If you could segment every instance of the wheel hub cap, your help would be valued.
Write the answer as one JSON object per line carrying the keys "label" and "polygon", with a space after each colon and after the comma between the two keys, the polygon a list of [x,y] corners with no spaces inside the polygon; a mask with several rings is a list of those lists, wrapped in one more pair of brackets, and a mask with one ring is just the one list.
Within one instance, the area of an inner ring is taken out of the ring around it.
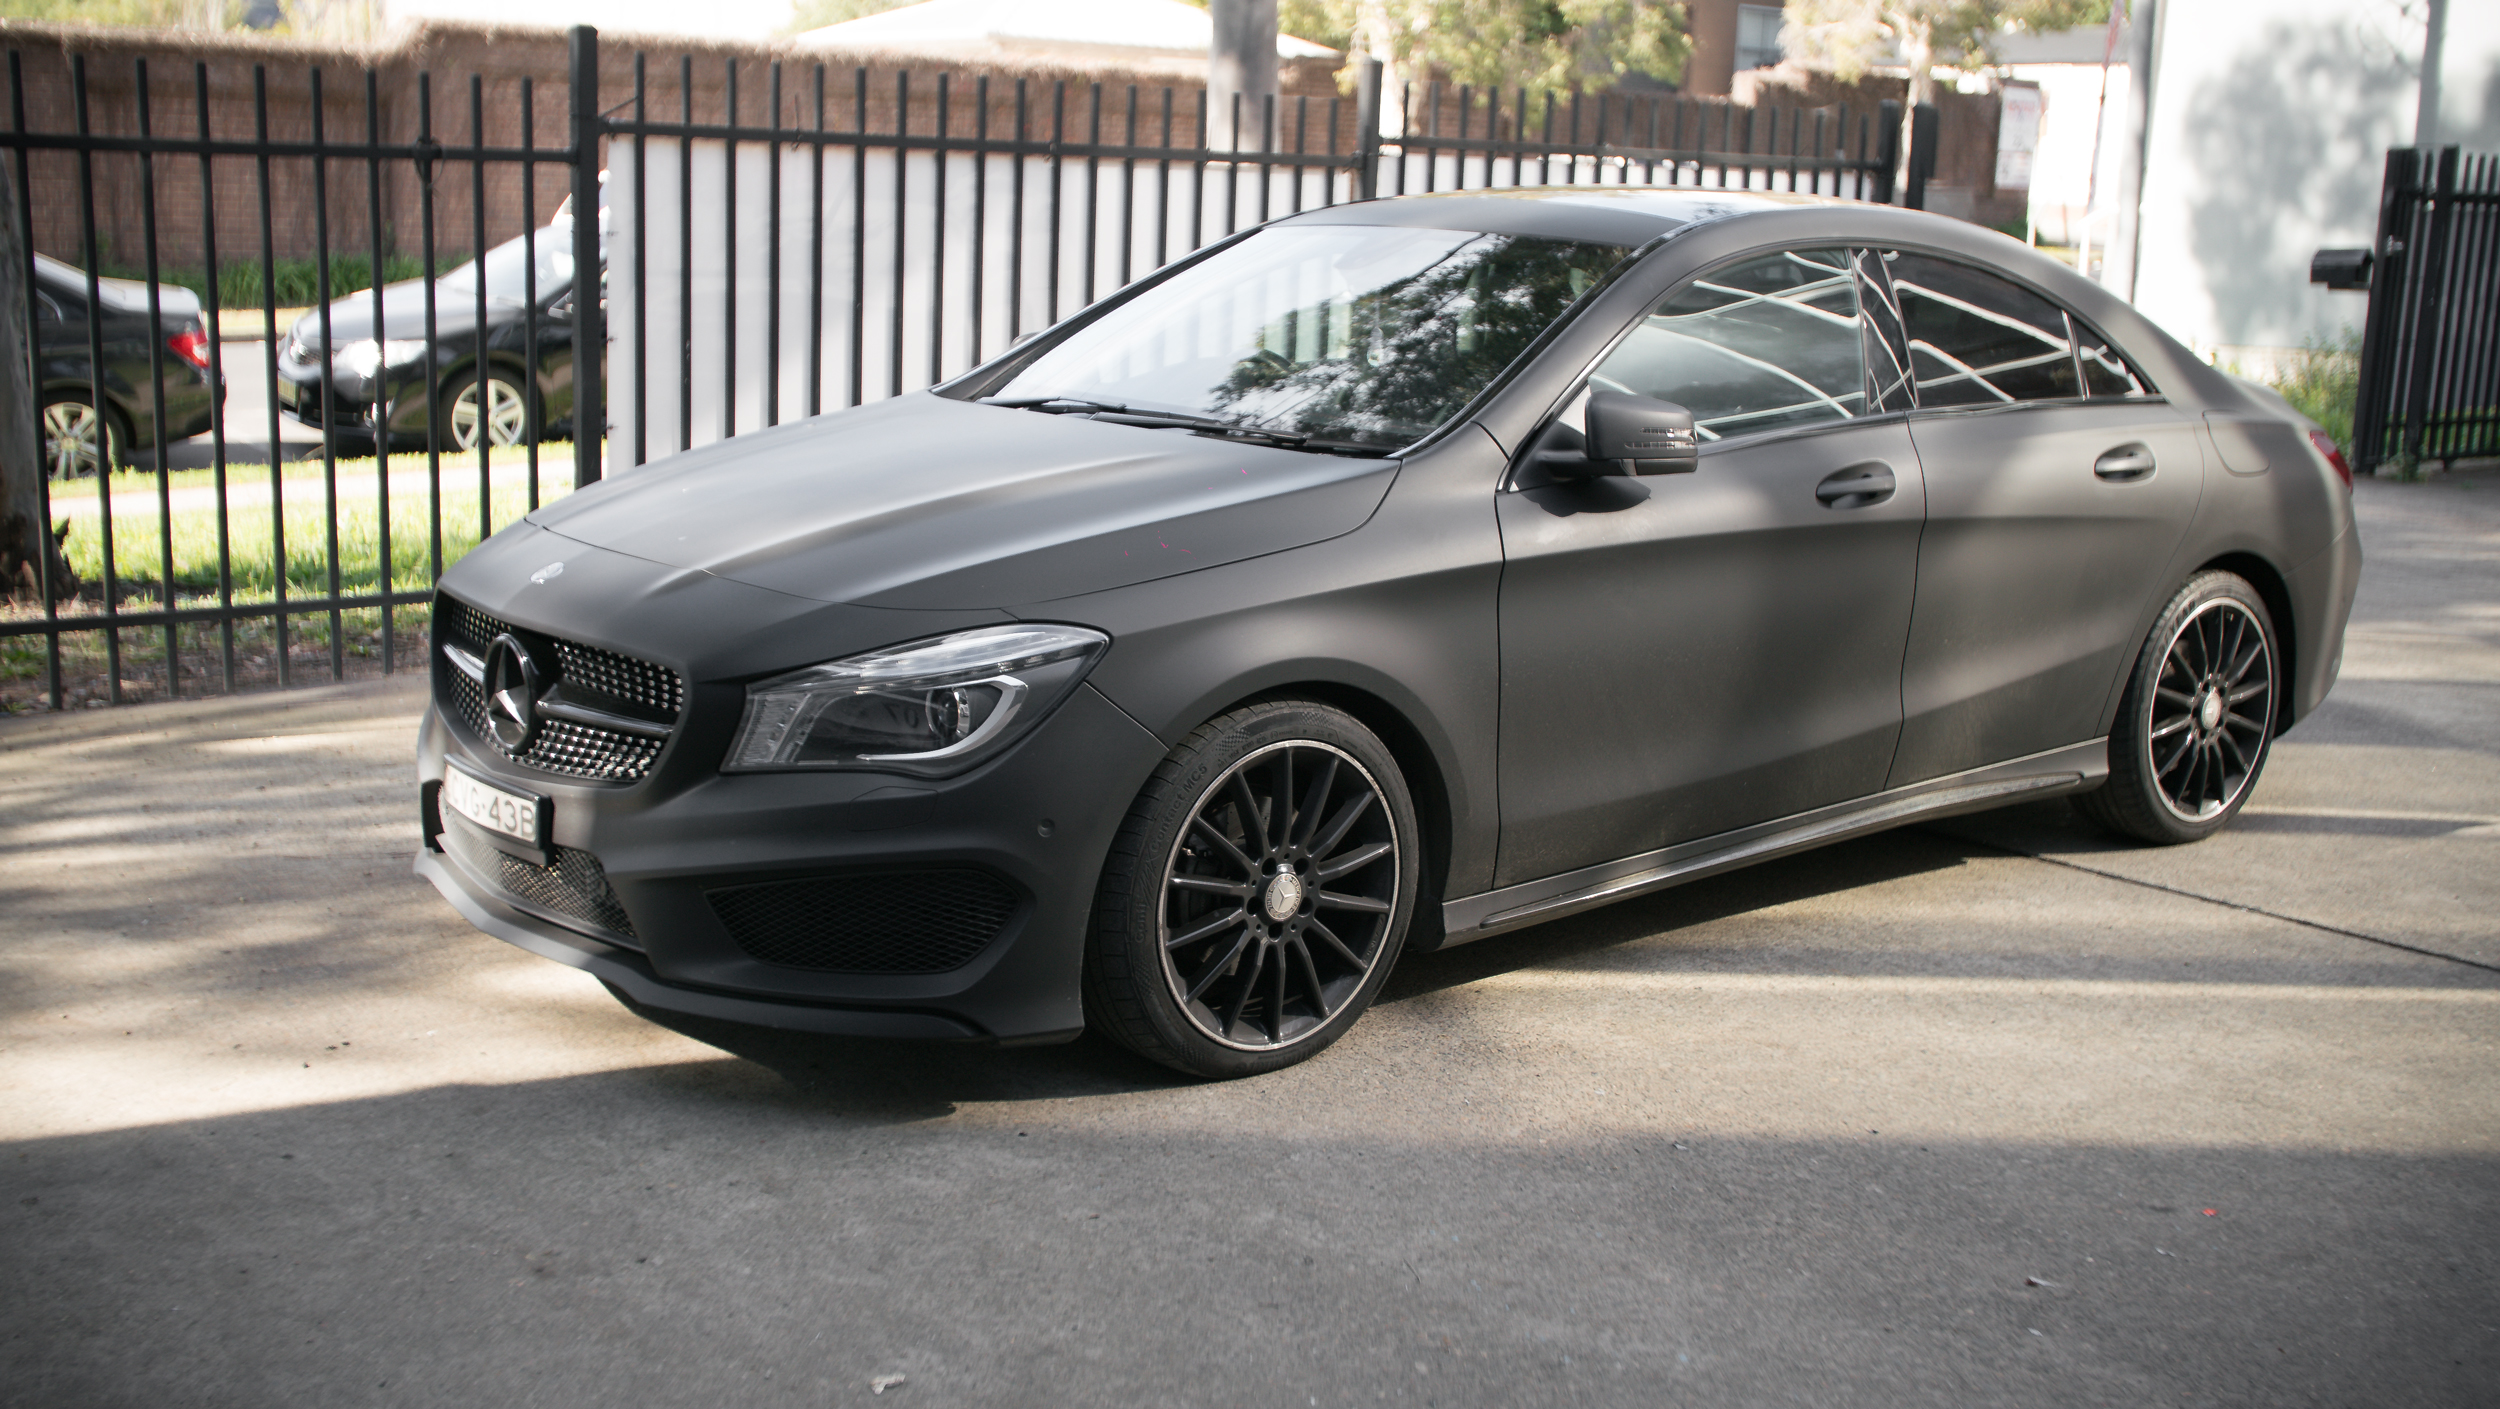
{"label": "wheel hub cap", "polygon": [[2219,726],[2223,711],[2223,703],[2220,692],[2208,686],[2198,707],[2197,716],[2200,727],[2208,734]]}
{"label": "wheel hub cap", "polygon": [[1284,923],[1299,910],[1302,903],[1304,887],[1300,877],[1288,866],[1280,870],[1267,885],[1263,906],[1267,918],[1273,923]]}

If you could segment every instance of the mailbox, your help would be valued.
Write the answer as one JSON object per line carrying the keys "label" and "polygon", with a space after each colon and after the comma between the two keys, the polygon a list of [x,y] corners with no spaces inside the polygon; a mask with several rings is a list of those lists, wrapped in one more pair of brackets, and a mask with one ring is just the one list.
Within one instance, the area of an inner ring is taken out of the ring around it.
{"label": "mailbox", "polygon": [[2309,275],[2310,282],[2338,290],[2363,290],[2369,287],[2374,254],[2368,249],[2321,249],[2314,254]]}

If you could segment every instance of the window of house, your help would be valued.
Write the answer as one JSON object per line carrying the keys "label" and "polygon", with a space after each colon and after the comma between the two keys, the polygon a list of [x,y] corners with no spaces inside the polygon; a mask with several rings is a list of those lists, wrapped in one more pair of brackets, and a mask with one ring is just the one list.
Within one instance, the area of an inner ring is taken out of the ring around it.
{"label": "window of house", "polygon": [[1779,38],[1784,10],[1778,5],[1739,5],[1734,68],[1739,71],[1776,65],[1782,61],[1783,53]]}

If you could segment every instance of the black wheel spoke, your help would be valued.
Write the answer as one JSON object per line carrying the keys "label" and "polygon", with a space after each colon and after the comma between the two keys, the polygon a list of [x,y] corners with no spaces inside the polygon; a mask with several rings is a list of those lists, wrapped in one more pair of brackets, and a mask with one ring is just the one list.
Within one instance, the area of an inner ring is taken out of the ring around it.
{"label": "black wheel spoke", "polygon": [[1253,861],[1229,838],[1213,825],[1203,814],[1192,819],[1191,828],[1193,832],[1213,843],[1229,861],[1246,875],[1255,878],[1262,874],[1259,865]]}
{"label": "black wheel spoke", "polygon": [[1228,909],[1217,912],[1205,922],[1168,940],[1165,946],[1170,949],[1179,949],[1214,937],[1235,926],[1247,923],[1248,911]]}
{"label": "black wheel spoke", "polygon": [[1324,1015],[1329,1011],[1330,1005],[1326,991],[1305,941],[1298,936],[1290,941],[1288,946],[1294,957],[1296,974],[1308,991],[1315,1013]]}
{"label": "black wheel spoke", "polygon": [[1276,751],[1271,768],[1273,774],[1270,806],[1273,834],[1269,844],[1279,848],[1289,845],[1294,829],[1295,816],[1292,761],[1294,749],[1287,747]]}
{"label": "black wheel spoke", "polygon": [[1315,883],[1333,881],[1362,867],[1394,854],[1394,844],[1384,841],[1368,845],[1340,856],[1323,865],[1313,867],[1308,877]]}
{"label": "black wheel spoke", "polygon": [[1289,828],[1285,844],[1308,846],[1329,793],[1334,784],[1338,768],[1338,761],[1334,754],[1324,755],[1322,767],[1307,790],[1298,815],[1304,821],[1299,838],[1293,835]]}
{"label": "black wheel spoke", "polygon": [[1267,1003],[1267,1026],[1271,1041],[1281,1044],[1285,1038],[1285,1011],[1289,978],[1284,953],[1281,949],[1274,954],[1274,961],[1270,966],[1272,977]]}
{"label": "black wheel spoke", "polygon": [[1343,894],[1325,891],[1318,891],[1313,894],[1314,904],[1318,906],[1375,914],[1387,914],[1393,908],[1389,901],[1365,896]]}
{"label": "black wheel spoke", "polygon": [[1221,1033],[1229,1034],[1236,1025],[1255,991],[1265,966],[1267,946],[1261,944],[1251,951],[1248,969],[1222,1019]]}
{"label": "black wheel spoke", "polygon": [[1236,771],[1229,780],[1231,796],[1238,824],[1244,837],[1250,841],[1255,849],[1263,851],[1267,850],[1266,833],[1266,815],[1243,773]]}
{"label": "black wheel spoke", "polygon": [[1254,937],[1251,933],[1245,932],[1224,955],[1206,970],[1184,996],[1184,1003],[1194,1002],[1219,978],[1225,975],[1233,966]]}
{"label": "black wheel spoke", "polygon": [[1364,967],[1364,961],[1330,929],[1316,917],[1312,917],[1307,924],[1307,933],[1314,935],[1331,948],[1346,964],[1359,970]]}
{"label": "black wheel spoke", "polygon": [[1323,859],[1329,856],[1344,839],[1371,804],[1374,795],[1367,791],[1343,804],[1336,815],[1332,817],[1319,837],[1315,838],[1309,849],[1310,855],[1315,859]]}
{"label": "black wheel spoke", "polygon": [[1218,895],[1244,901],[1257,892],[1257,886],[1250,883],[1225,881],[1219,878],[1176,873],[1169,878],[1169,884],[1176,888],[1212,895]]}

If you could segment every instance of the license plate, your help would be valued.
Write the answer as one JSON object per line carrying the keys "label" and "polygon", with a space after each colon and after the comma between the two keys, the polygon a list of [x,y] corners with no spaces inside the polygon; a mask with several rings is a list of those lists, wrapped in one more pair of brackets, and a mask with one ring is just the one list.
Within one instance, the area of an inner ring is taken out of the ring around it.
{"label": "license plate", "polygon": [[282,377],[276,382],[276,394],[279,401],[286,406],[291,408],[297,405],[298,397],[297,384]]}
{"label": "license plate", "polygon": [[535,848],[543,847],[543,823],[547,801],[534,795],[515,792],[485,782],[455,767],[447,767],[440,795],[442,806],[483,828]]}

